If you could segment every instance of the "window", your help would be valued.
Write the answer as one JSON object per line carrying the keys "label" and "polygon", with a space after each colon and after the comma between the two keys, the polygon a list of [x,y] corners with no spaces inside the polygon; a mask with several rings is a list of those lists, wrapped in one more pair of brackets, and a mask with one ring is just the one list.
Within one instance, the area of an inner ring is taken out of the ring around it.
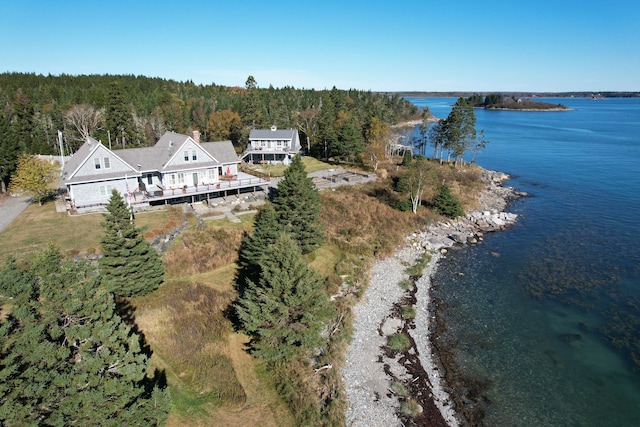
{"label": "window", "polygon": [[152,183],[153,185],[153,174],[148,174],[147,177],[147,184],[151,185]]}
{"label": "window", "polygon": [[94,165],[96,170],[102,169],[101,168],[101,163],[99,158],[94,158]]}
{"label": "window", "polygon": [[187,162],[189,161],[189,153],[188,151],[184,151],[183,153],[184,157],[184,161]]}
{"label": "window", "polygon": [[197,160],[197,154],[196,150],[192,150],[191,155],[192,153],[192,160],[195,161]]}
{"label": "window", "polygon": [[176,176],[175,174],[171,174],[170,176],[169,174],[169,182],[170,186],[175,186],[176,184]]}
{"label": "window", "polygon": [[215,170],[213,169],[209,169],[208,172],[209,176],[209,180],[210,182],[214,182],[215,180]]}
{"label": "window", "polygon": [[99,187],[100,193],[101,196],[105,196],[110,195],[110,194],[112,191],[112,185],[103,185]]}
{"label": "window", "polygon": [[110,169],[110,159],[109,157],[105,157],[103,158],[104,168],[106,169]]}
{"label": "window", "polygon": [[178,184],[183,185],[185,182],[185,174],[183,173],[178,173]]}

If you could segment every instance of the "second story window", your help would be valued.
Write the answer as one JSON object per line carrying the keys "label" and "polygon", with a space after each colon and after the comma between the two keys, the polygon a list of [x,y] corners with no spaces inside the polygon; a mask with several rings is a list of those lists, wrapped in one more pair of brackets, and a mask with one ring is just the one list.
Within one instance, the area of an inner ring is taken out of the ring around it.
{"label": "second story window", "polygon": [[192,160],[195,161],[197,160],[197,154],[196,150],[192,150],[191,155],[192,153]]}
{"label": "second story window", "polygon": [[104,168],[106,169],[110,169],[110,159],[109,157],[105,157],[103,158]]}
{"label": "second story window", "polygon": [[183,153],[184,157],[184,161],[187,162],[189,161],[189,153],[188,151],[184,151]]}
{"label": "second story window", "polygon": [[96,170],[101,169],[101,165],[100,158],[94,158],[94,165]]}

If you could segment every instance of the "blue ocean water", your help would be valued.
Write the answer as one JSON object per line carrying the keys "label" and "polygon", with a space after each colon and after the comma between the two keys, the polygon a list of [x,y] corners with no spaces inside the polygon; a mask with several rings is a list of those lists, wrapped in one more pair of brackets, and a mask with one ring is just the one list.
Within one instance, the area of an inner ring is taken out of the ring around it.
{"label": "blue ocean water", "polygon": [[[475,160],[481,166],[511,174],[512,178],[507,184],[532,195],[512,203],[509,210],[520,215],[518,223],[508,231],[487,235],[483,244],[454,251],[441,261],[434,279],[437,297],[443,301],[440,307],[447,329],[440,339],[451,352],[460,383],[455,392],[466,397],[466,407],[484,412],[484,426],[640,426],[640,99],[611,98],[597,101],[574,98],[546,100],[570,106],[571,111],[555,112],[476,111],[476,129],[484,129],[489,144]],[[428,106],[437,117],[446,117],[455,98],[408,98],[418,106]]]}

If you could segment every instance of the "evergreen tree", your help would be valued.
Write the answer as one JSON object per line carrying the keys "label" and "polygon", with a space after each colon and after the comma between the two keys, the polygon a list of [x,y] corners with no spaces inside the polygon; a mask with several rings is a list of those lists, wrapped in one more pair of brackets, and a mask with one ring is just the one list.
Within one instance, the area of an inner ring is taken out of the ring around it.
{"label": "evergreen tree", "polygon": [[12,176],[14,174],[17,167],[17,163],[21,152],[20,147],[12,133],[8,117],[0,110],[0,192],[5,194]]}
{"label": "evergreen tree", "polygon": [[254,223],[254,229],[252,235],[244,234],[238,254],[238,271],[236,281],[240,295],[242,295],[247,281],[258,282],[260,275],[259,263],[272,244],[274,244],[282,233],[282,228],[278,220],[277,215],[272,205],[268,203],[258,211]]}
{"label": "evergreen tree", "polygon": [[476,138],[476,131],[475,127],[476,119],[472,104],[462,97],[457,100],[448,116],[443,123],[443,128],[445,137],[444,148],[448,149],[450,153],[454,155],[456,165],[461,162],[464,155],[472,146]]}
{"label": "evergreen tree", "polygon": [[99,261],[102,280],[112,292],[121,297],[141,296],[147,294],[158,288],[163,281],[164,271],[160,256],[145,240],[140,230],[136,228],[130,211],[119,192],[114,189],[107,206],[108,214],[104,214],[105,221],[101,224],[106,231],[101,241],[103,255]]}
{"label": "evergreen tree", "polygon": [[312,181],[307,175],[305,167],[301,157],[297,155],[284,173],[284,178],[278,184],[278,190],[273,202],[280,223],[284,228],[299,245],[303,254],[309,253],[320,247],[325,237],[318,222],[321,206],[319,194],[313,186]]}
{"label": "evergreen tree", "polygon": [[[100,283],[100,279],[83,265],[71,262],[55,265],[56,254],[50,253],[40,258],[40,267],[30,272],[33,280],[39,282],[39,294],[37,298],[18,298],[10,316],[2,322],[0,356],[0,425],[50,425],[54,426],[81,425],[119,426],[124,425],[160,425],[166,421],[169,408],[168,394],[147,377],[148,356],[142,352],[139,337],[116,315],[113,297]],[[36,278],[36,271],[46,272]]]}
{"label": "evergreen tree", "polygon": [[245,90],[246,90],[242,105],[241,117],[245,125],[246,125],[253,129],[259,128],[264,126],[264,121],[261,103],[258,90],[257,83],[254,77],[250,75],[245,84]]}
{"label": "evergreen tree", "polygon": [[338,160],[350,163],[360,160],[365,147],[365,143],[362,134],[362,127],[357,124],[356,120],[352,117],[348,115],[338,129],[337,137],[332,146],[330,146],[331,156],[335,157]]}
{"label": "evergreen tree", "polygon": [[437,194],[433,198],[431,203],[436,213],[450,217],[455,218],[463,215],[464,213],[459,200],[451,192],[447,185],[441,185]]}
{"label": "evergreen tree", "polygon": [[127,143],[133,143],[135,136],[132,112],[124,100],[119,83],[113,82],[110,87],[109,94],[105,114],[105,125],[110,134],[109,137],[114,143],[114,148],[125,148]]}
{"label": "evergreen tree", "polygon": [[28,299],[32,297],[36,289],[33,287],[37,284],[28,272],[18,268],[15,258],[11,256],[6,259],[4,267],[0,271],[0,296],[12,298],[19,298],[24,295],[24,297]]}
{"label": "evergreen tree", "polygon": [[280,237],[277,242],[268,248],[268,255],[262,257],[259,263],[261,274],[258,282],[249,281],[246,289],[237,306],[237,312],[245,330],[251,337],[250,347],[256,355],[271,363],[287,362],[315,348],[322,343],[321,331],[325,326],[330,314],[328,299],[322,288],[323,280],[319,273],[308,267],[295,241],[285,234]]}

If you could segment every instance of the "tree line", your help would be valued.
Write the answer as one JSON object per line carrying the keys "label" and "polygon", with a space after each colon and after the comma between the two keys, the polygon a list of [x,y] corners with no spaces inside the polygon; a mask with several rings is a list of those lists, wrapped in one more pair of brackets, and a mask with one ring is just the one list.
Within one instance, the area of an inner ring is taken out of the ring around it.
{"label": "tree line", "polygon": [[238,151],[245,149],[250,129],[276,127],[299,129],[306,153],[350,162],[359,161],[364,150],[367,130],[374,118],[387,125],[416,117],[418,110],[414,105],[397,95],[355,90],[322,90],[270,87],[261,89],[252,75],[248,77],[243,87],[208,85],[131,75],[113,75],[49,76],[21,73],[2,73],[0,77],[0,176],[5,190],[15,169],[17,159],[21,153],[40,154],[59,154],[58,131],[63,131],[64,153],[70,155],[90,136],[115,149],[153,145],[167,130],[187,134],[192,130],[200,131],[204,140],[231,140]]}

